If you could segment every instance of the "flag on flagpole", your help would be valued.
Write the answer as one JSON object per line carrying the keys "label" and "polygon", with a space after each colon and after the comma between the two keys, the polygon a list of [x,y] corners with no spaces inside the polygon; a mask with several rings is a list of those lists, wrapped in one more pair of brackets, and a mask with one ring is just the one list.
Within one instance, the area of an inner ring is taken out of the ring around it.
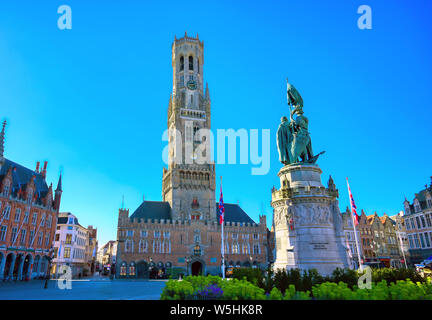
{"label": "flag on flagpole", "polygon": [[220,196],[219,205],[219,223],[222,225],[224,221],[224,211],[225,213],[224,206],[223,197],[222,188],[222,184],[221,186]]}
{"label": "flag on flagpole", "polygon": [[222,175],[221,177],[221,184],[220,188],[221,188],[220,194],[219,207],[219,220],[221,227],[221,268],[222,278],[225,279],[225,270],[224,247],[224,211],[225,213],[223,200],[222,185]]}
{"label": "flag on flagpole", "polygon": [[349,194],[350,202],[352,210],[352,214],[354,218],[354,222],[356,226],[357,226],[359,222],[359,218],[357,212],[355,202],[352,195],[348,181],[348,179],[347,178],[347,182]]}

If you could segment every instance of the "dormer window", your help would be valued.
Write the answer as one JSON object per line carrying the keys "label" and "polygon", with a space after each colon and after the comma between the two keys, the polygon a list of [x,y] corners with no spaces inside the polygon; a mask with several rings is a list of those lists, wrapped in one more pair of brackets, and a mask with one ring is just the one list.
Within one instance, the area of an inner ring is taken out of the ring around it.
{"label": "dormer window", "polygon": [[417,199],[414,201],[414,206],[415,212],[420,212],[421,210],[420,204],[419,203]]}
{"label": "dormer window", "polygon": [[6,184],[3,189],[3,194],[6,198],[9,194],[9,190],[10,188],[9,184]]}

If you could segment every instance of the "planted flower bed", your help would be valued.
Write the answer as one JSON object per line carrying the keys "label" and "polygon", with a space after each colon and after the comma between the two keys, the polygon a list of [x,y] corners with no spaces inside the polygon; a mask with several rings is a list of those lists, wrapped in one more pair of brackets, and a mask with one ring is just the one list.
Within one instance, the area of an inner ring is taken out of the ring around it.
{"label": "planted flower bed", "polygon": [[360,289],[355,285],[350,288],[347,283],[341,281],[337,283],[333,282],[326,282],[314,285],[311,291],[297,291],[295,285],[291,284],[282,292],[276,287],[274,287],[266,293],[265,290],[245,280],[233,279],[229,280],[214,276],[188,276],[183,281],[173,280],[169,280],[166,284],[161,295],[161,300],[432,300],[432,284],[430,280],[415,283],[410,280],[399,280],[389,283],[385,280],[372,284],[372,289]]}

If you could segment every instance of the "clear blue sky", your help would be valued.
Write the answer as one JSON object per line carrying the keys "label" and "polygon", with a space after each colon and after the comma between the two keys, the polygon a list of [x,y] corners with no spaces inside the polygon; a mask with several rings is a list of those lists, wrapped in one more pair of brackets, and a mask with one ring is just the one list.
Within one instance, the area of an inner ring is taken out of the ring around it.
{"label": "clear blue sky", "polygon": [[[39,161],[48,160],[48,181],[57,182],[59,171],[64,170],[62,211],[74,212],[84,226],[97,226],[100,243],[116,238],[117,212],[124,194],[126,206],[133,212],[144,196],[148,200],[161,200],[162,150],[166,143],[160,139],[166,127],[168,101],[172,86],[171,45],[175,35],[198,34],[205,43],[204,75],[211,91],[213,128],[271,129],[271,170],[266,176],[251,176],[251,165],[218,165],[216,174],[224,177],[225,202],[238,202],[255,221],[263,208],[271,225],[270,188],[278,183],[277,173],[281,166],[278,162],[275,135],[280,117],[288,114],[285,91],[285,79],[287,75],[303,96],[305,114],[309,119],[314,151],[327,150],[318,162],[323,171],[323,183],[331,173],[339,190],[341,211],[348,205],[345,177],[349,177],[351,188],[358,206],[370,214],[374,212],[394,214],[401,210],[405,195],[410,199],[430,180],[432,155],[431,140],[431,57],[432,3],[428,1],[252,1],[26,1],[17,0],[0,3],[0,118],[9,120],[5,152],[6,157],[31,168]],[[372,8],[373,30],[357,29],[357,7],[366,3]],[[65,3],[72,8],[72,30],[61,31],[57,27],[57,7]]]}

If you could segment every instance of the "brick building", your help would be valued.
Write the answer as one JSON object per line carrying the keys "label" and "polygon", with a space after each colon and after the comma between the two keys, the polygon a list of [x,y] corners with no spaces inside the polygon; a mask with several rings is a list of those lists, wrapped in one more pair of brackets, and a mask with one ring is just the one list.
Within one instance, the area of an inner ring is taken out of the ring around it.
{"label": "brick building", "polygon": [[[215,165],[211,160],[207,147],[210,143],[209,131],[211,127],[211,104],[208,86],[204,86],[203,74],[204,56],[204,43],[197,37],[189,37],[185,34],[183,38],[174,40],[172,47],[173,88],[168,107],[168,128],[170,128],[168,150],[168,168],[163,168],[162,187],[162,201],[145,201],[129,216],[129,210],[119,209],[117,240],[118,244],[116,273],[121,277],[147,277],[149,268],[153,267],[165,271],[174,268],[180,269],[189,274],[207,273],[216,274],[221,273],[221,228],[215,196]],[[254,222],[237,204],[225,204],[224,240],[225,244],[225,261],[227,266],[252,266],[263,267],[267,265],[267,229],[265,216],[260,216],[259,223]]]}
{"label": "brick building", "polygon": [[29,169],[4,157],[4,142],[6,121],[4,121],[0,135],[0,279],[7,280],[13,279],[24,280],[46,275],[48,271],[48,258],[52,253],[52,245],[56,228],[57,216],[60,206],[62,192],[61,175],[56,189],[54,192],[52,185],[48,186],[46,180],[47,162],[45,162],[43,168],[39,170],[40,163],[38,161],[35,170]]}

